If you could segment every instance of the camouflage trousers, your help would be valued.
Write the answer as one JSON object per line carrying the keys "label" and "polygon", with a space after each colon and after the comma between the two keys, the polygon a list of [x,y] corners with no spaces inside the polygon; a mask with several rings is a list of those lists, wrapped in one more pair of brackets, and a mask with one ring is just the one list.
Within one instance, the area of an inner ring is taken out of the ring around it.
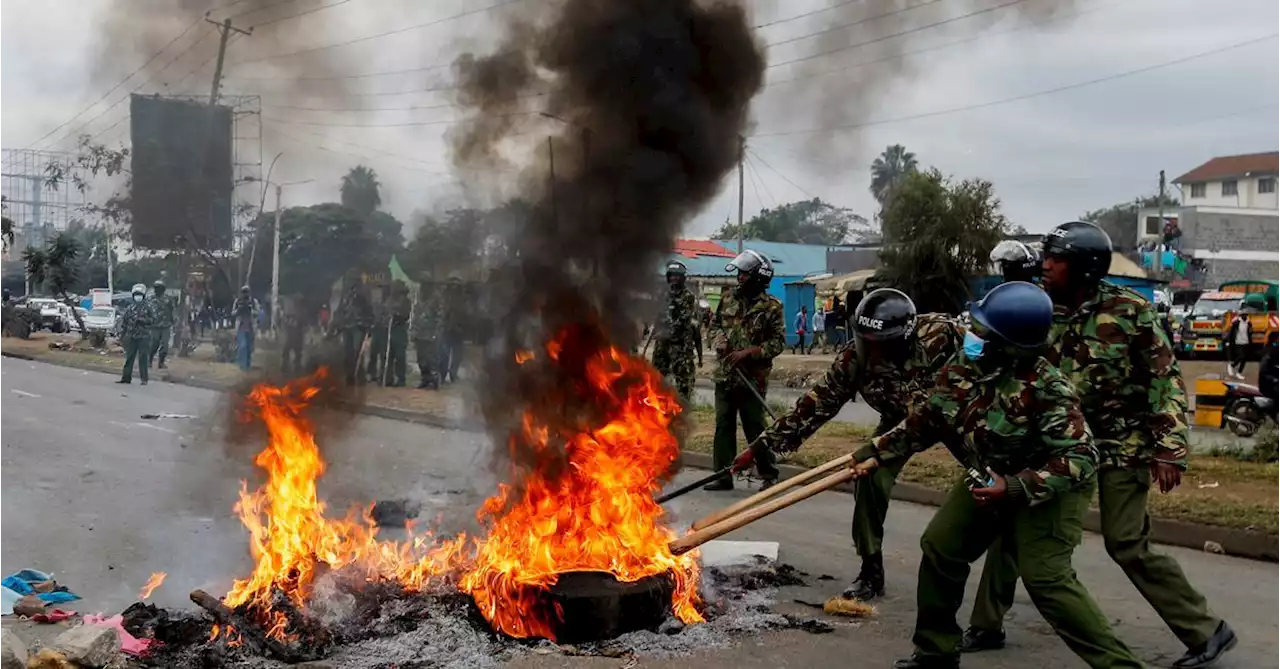
{"label": "camouflage trousers", "polygon": [[653,359],[653,365],[661,375],[674,385],[682,400],[687,403],[691,401],[693,393],[695,377],[695,362],[697,353],[692,345],[683,347],[664,341],[660,341],[655,344]]}
{"label": "camouflage trousers", "polygon": [[171,326],[161,326],[159,327],[152,327],[150,333],[150,349],[147,364],[150,365],[153,359],[158,361],[159,365],[164,365],[168,354],[171,331]]}

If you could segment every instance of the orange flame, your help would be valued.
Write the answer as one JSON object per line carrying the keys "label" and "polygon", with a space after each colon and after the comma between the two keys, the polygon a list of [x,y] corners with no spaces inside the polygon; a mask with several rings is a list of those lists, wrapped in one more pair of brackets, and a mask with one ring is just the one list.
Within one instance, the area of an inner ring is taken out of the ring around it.
{"label": "orange flame", "polygon": [[151,574],[149,578],[140,591],[138,598],[144,600],[149,598],[152,594],[164,581],[167,575],[165,572],[156,572]]}
{"label": "orange flame", "polygon": [[[250,547],[257,564],[249,578],[235,581],[223,603],[232,608],[248,605],[272,638],[287,639],[287,616],[271,608],[277,590],[301,608],[307,603],[318,567],[363,569],[368,578],[393,578],[414,589],[445,577],[473,598],[492,627],[511,636],[554,638],[553,612],[537,606],[540,593],[556,582],[559,574],[574,571],[601,571],[627,582],[669,573],[676,587],[671,609],[683,622],[699,622],[696,554],[674,556],[667,547],[676,535],[663,525],[664,511],[653,498],[680,451],[671,427],[681,405],[648,362],[609,345],[585,359],[580,383],[606,417],[599,424],[554,435],[536,406],[525,408],[521,429],[510,438],[510,448],[550,456],[562,448],[563,458],[547,457],[568,467],[534,467],[515,486],[501,485],[476,514],[488,533],[479,539],[462,536],[430,545],[425,535],[400,544],[379,541],[370,518],[328,519],[315,485],[326,468],[303,410],[318,392],[326,371],[281,387],[259,385],[249,394],[249,403],[269,430],[269,443],[254,461],[268,474],[266,484],[251,493],[244,482],[235,509],[250,534]],[[557,365],[568,344],[567,332],[545,344],[549,362]],[[517,365],[531,360],[532,352],[517,353]]]}
{"label": "orange flame", "polygon": [[[488,536],[473,543],[476,554],[458,586],[470,594],[494,628],[516,638],[534,636],[555,639],[551,622],[535,609],[539,592],[556,582],[558,574],[574,571],[603,571],[626,583],[669,572],[675,580],[674,613],[684,622],[699,622],[696,557],[672,555],[668,547],[675,534],[661,523],[666,512],[653,499],[680,450],[670,426],[681,408],[677,398],[663,387],[661,377],[647,362],[611,346],[586,360],[584,381],[607,413],[607,421],[593,429],[560,435],[569,465],[562,472],[533,471],[526,475],[519,489],[504,485],[480,509],[477,516],[488,528]],[[540,455],[551,447],[550,428],[539,420],[536,406],[525,411],[522,432],[511,437],[511,447],[531,448]],[[567,344],[564,334],[545,346],[550,360],[558,362]]]}

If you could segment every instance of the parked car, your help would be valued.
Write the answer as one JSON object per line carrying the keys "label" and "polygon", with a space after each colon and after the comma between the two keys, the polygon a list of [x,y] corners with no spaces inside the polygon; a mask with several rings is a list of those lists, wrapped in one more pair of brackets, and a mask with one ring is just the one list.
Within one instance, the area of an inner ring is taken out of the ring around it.
{"label": "parked car", "polygon": [[83,317],[86,330],[90,332],[102,332],[109,336],[115,336],[116,332],[116,321],[117,317],[115,308],[100,306],[88,310]]}
{"label": "parked car", "polygon": [[38,308],[40,316],[38,329],[48,329],[52,332],[59,333],[68,331],[64,313],[61,305],[57,300],[50,298],[28,298],[26,303],[33,313]]}
{"label": "parked car", "polygon": [[[68,332],[80,332],[80,324],[88,312],[83,308],[76,306],[68,306],[64,304],[59,305],[63,313],[63,318]],[[77,321],[77,313],[79,317]]]}

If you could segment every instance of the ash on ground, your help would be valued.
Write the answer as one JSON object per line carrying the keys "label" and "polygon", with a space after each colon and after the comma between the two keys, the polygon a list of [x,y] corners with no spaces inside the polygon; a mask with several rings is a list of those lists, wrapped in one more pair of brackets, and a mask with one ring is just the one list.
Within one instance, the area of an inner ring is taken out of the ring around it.
{"label": "ash on ground", "polygon": [[[338,641],[321,661],[299,665],[317,669],[328,668],[371,669],[425,667],[445,669],[483,669],[498,667],[523,654],[616,657],[670,658],[731,645],[739,638],[770,630],[800,629],[814,633],[831,632],[834,627],[819,619],[776,613],[771,608],[779,586],[805,585],[804,574],[785,564],[772,564],[762,559],[751,565],[705,568],[701,576],[707,623],[684,625],[672,617],[655,630],[629,633],[611,640],[573,646],[542,640],[515,640],[493,633],[466,596],[455,593],[398,593],[388,589],[378,607],[342,622],[330,623]],[[219,641],[208,641],[212,621],[201,613],[165,610],[137,603],[126,612],[126,627],[139,636],[149,636],[164,642],[150,657],[135,661],[135,666],[187,669],[274,669],[291,665],[247,652],[244,646],[230,647]]]}

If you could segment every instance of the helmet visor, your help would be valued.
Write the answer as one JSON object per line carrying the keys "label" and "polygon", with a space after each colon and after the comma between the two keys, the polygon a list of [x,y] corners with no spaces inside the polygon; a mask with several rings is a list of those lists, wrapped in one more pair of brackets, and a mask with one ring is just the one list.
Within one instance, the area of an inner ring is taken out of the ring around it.
{"label": "helmet visor", "polygon": [[726,271],[730,272],[749,273],[753,273],[759,270],[763,264],[761,258],[756,252],[747,250],[741,253],[726,265]]}

